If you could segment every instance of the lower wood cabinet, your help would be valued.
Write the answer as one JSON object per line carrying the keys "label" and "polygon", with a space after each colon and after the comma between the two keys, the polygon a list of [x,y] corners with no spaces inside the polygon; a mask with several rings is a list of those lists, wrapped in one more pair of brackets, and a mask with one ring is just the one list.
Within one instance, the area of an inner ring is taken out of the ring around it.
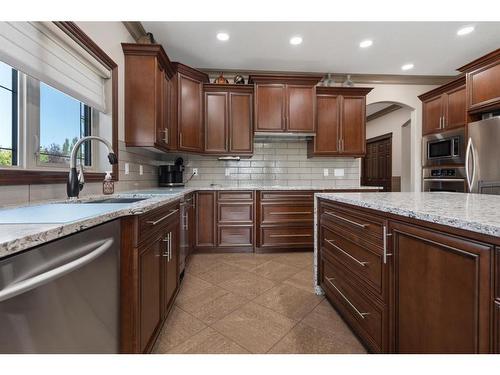
{"label": "lower wood cabinet", "polygon": [[139,216],[131,216],[122,219],[122,229],[120,267],[120,333],[120,353],[145,353],[150,352],[172,305],[179,286],[179,202],[174,202]]}
{"label": "lower wood cabinet", "polygon": [[500,301],[494,299],[495,274],[493,270],[495,249],[493,245],[475,240],[477,236],[468,239],[465,233],[449,228],[438,228],[428,223],[319,199],[319,222],[318,234],[319,262],[318,278],[327,298],[339,312],[370,351],[386,353],[491,353],[500,351]]}

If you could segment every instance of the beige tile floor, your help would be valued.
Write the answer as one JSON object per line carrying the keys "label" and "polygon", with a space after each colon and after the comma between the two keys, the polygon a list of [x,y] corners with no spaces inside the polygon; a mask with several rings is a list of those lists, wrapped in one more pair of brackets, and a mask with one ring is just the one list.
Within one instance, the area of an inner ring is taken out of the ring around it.
{"label": "beige tile floor", "polygon": [[363,347],[337,313],[323,297],[313,294],[313,253],[284,253],[280,254],[196,254],[191,257],[179,294],[154,348],[154,353],[222,353],[228,353],[367,353]]}

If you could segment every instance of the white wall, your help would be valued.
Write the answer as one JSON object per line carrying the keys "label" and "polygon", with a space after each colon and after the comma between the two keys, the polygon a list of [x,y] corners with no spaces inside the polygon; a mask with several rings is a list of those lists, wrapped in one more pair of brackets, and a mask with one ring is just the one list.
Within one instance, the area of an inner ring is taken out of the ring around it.
{"label": "white wall", "polygon": [[392,176],[401,176],[401,169],[402,149],[401,145],[402,137],[401,128],[403,124],[410,120],[411,114],[412,111],[408,108],[404,107],[386,115],[367,122],[366,127],[366,138],[368,139],[389,133],[392,133]]}
{"label": "white wall", "polygon": [[403,104],[412,108],[411,117],[411,181],[412,191],[421,191],[421,139],[422,117],[422,107],[421,102],[418,98],[419,95],[437,87],[436,85],[413,85],[391,84],[359,84],[358,87],[371,87],[375,88],[367,95],[367,104],[378,102],[393,102]]}

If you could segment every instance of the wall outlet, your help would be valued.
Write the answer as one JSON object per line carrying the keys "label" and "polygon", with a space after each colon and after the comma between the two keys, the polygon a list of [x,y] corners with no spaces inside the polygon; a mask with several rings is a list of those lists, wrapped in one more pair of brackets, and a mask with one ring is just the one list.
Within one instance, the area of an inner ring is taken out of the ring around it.
{"label": "wall outlet", "polygon": [[230,169],[229,168],[225,168],[225,176],[230,176]]}
{"label": "wall outlet", "polygon": [[323,176],[329,176],[329,172],[328,168],[324,168],[323,171]]}
{"label": "wall outlet", "polygon": [[139,165],[139,174],[142,175],[143,175],[143,165]]}
{"label": "wall outlet", "polygon": [[194,176],[198,176],[198,168],[194,168],[193,167],[192,172]]}
{"label": "wall outlet", "polygon": [[344,169],[342,168],[335,168],[334,171],[334,176],[337,177],[343,177],[344,175]]}
{"label": "wall outlet", "polygon": [[125,163],[124,167],[125,171],[124,170],[125,174],[125,175],[129,175],[130,171],[129,167],[129,163]]}

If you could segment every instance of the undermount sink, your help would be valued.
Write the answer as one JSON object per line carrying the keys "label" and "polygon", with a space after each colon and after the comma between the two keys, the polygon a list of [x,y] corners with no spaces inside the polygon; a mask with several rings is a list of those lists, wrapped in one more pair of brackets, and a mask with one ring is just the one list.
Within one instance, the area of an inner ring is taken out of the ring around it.
{"label": "undermount sink", "polygon": [[110,204],[108,203],[115,204],[133,203],[144,200],[149,198],[106,198],[104,199],[96,200],[92,200],[83,202],[81,203],[90,204],[101,203],[106,204]]}

